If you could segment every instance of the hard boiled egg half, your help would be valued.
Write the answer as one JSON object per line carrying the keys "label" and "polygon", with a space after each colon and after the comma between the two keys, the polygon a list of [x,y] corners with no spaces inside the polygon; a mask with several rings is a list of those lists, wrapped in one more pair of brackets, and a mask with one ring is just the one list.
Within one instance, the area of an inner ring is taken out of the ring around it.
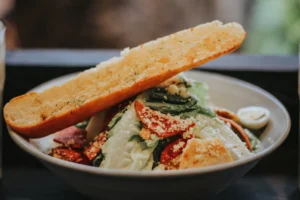
{"label": "hard boiled egg half", "polygon": [[245,107],[240,109],[237,111],[237,115],[241,124],[246,127],[250,129],[257,130],[263,128],[268,123],[270,116],[270,111],[267,109],[262,107],[254,106],[248,106],[250,107]]}

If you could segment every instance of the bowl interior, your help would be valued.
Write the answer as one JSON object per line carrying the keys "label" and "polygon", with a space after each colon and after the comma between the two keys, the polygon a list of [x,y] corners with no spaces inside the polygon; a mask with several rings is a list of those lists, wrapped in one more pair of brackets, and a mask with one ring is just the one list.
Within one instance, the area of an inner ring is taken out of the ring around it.
{"label": "bowl interior", "polygon": [[[193,70],[185,73],[187,77],[195,80],[202,81],[208,84],[209,88],[210,101],[219,106],[235,111],[242,107],[249,106],[261,106],[270,110],[271,114],[269,123],[262,134],[259,137],[262,143],[263,149],[251,157],[229,163],[196,169],[191,169],[175,171],[158,172],[148,171],[150,172],[145,172],[122,170],[108,170],[72,163],[54,158],[44,154],[33,146],[26,140],[8,128],[10,134],[12,138],[22,149],[41,160],[60,166],[97,174],[128,176],[152,176],[157,173],[161,176],[184,175],[196,173],[205,173],[224,169],[244,164],[251,161],[260,159],[273,151],[281,145],[288,135],[290,128],[290,117],[284,106],[272,95],[258,87],[246,82],[226,76],[207,72]],[[76,74],[72,74],[57,78],[40,85],[32,89],[31,91],[41,91],[49,87],[61,84],[74,76]]]}

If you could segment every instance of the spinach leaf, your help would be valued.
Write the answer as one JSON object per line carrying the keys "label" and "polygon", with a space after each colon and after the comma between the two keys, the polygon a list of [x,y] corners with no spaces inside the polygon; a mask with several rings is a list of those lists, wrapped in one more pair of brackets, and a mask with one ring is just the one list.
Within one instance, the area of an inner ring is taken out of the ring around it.
{"label": "spinach leaf", "polygon": [[177,95],[172,95],[167,92],[165,88],[160,88],[158,87],[152,88],[146,91],[144,96],[145,100],[144,104],[154,110],[160,111],[161,113],[175,115],[179,115],[183,118],[187,118],[195,116],[198,114],[203,114],[210,117],[214,117],[217,115],[213,111],[209,109],[204,107],[207,102],[208,96],[207,92],[208,88],[206,84],[201,82],[195,82],[197,81],[189,83],[188,91],[192,94],[192,96],[185,98],[181,96]]}
{"label": "spinach leaf", "polygon": [[104,156],[101,150],[97,155],[92,162],[93,166],[99,167],[101,163],[104,158]]}
{"label": "spinach leaf", "polygon": [[176,135],[175,136],[171,136],[171,137],[160,140],[159,140],[157,145],[153,152],[153,160],[154,160],[152,168],[153,169],[157,166],[159,165],[160,159],[161,154],[167,145],[179,138],[181,136]]}
{"label": "spinach leaf", "polygon": [[83,121],[75,125],[76,127],[82,129],[86,129],[86,128],[88,124],[90,119]]}
{"label": "spinach leaf", "polygon": [[192,111],[196,109],[197,107],[197,100],[193,99],[192,100],[184,104],[171,104],[167,103],[149,102],[145,102],[145,106],[147,106],[154,110],[160,111],[162,113],[166,114],[168,113],[172,115],[177,115],[181,113]]}
{"label": "spinach leaf", "polygon": [[184,79],[183,80],[183,84],[184,84],[186,88],[188,88],[192,87],[192,86],[191,82]]}
{"label": "spinach leaf", "polygon": [[190,102],[192,98],[190,97],[186,98],[182,97],[179,95],[172,95],[167,92],[164,88],[152,88],[148,90],[146,96],[146,101],[149,102],[162,102],[176,104],[184,104]]}

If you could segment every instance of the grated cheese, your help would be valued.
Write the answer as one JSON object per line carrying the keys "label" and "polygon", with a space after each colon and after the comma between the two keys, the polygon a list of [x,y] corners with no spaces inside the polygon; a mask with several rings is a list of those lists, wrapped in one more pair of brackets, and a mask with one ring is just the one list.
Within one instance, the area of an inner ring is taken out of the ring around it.
{"label": "grated cheese", "polygon": [[190,94],[187,89],[184,85],[181,85],[179,88],[179,95],[184,98],[186,98],[190,97]]}
{"label": "grated cheese", "polygon": [[145,140],[150,140],[151,138],[151,134],[150,130],[143,127],[139,134],[141,138],[143,138]]}
{"label": "grated cheese", "polygon": [[95,137],[93,142],[90,143],[90,147],[89,145],[83,152],[88,158],[90,160],[91,160],[99,153],[101,149],[103,144],[104,144],[107,139],[108,132],[106,131],[101,133]]}
{"label": "grated cheese", "polygon": [[184,98],[187,98],[191,96],[191,94],[190,94],[185,86],[186,85],[180,84],[181,85],[172,84],[170,85],[169,85],[166,89],[169,94],[174,95],[178,95]]}
{"label": "grated cheese", "polygon": [[167,87],[167,92],[172,95],[176,95],[179,94],[179,89],[175,84],[171,84],[171,85]]}
{"label": "grated cheese", "polygon": [[183,139],[187,139],[195,137],[194,136],[194,128],[190,128],[190,129],[182,134]]}
{"label": "grated cheese", "polygon": [[177,144],[173,146],[173,152],[176,152],[186,144],[182,141]]}
{"label": "grated cheese", "polygon": [[182,76],[181,78],[179,74],[178,76],[174,76],[174,77],[168,79],[162,83],[159,84],[158,87],[167,87],[171,85],[172,84],[176,84],[174,85],[181,83],[182,83]]}
{"label": "grated cheese", "polygon": [[[153,127],[153,131],[156,133],[161,134],[168,132],[185,131],[192,123],[193,125],[193,121],[189,119],[183,120],[182,118],[181,120],[179,116],[172,116],[169,114],[166,115],[161,113],[157,111],[152,110],[148,107],[144,106],[142,110],[143,116],[143,123],[147,124],[148,127]],[[166,124],[166,119],[168,122],[168,124]]]}

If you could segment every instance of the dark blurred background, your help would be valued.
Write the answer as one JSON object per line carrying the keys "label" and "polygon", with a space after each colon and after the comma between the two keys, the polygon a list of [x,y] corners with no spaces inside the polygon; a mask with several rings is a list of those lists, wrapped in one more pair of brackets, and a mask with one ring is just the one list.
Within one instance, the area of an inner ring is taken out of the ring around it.
{"label": "dark blurred background", "polygon": [[2,10],[2,15],[5,15],[5,22],[7,26],[7,49],[32,48],[70,48],[75,49],[90,48],[103,48],[118,49],[128,47],[133,47],[139,44],[176,31],[216,19],[226,22],[236,21],[242,24],[248,33],[247,39],[239,52],[257,54],[267,54],[276,55],[297,54],[300,37],[300,0],[183,0],[79,0],[1,0],[2,8],[6,8],[6,13]]}

